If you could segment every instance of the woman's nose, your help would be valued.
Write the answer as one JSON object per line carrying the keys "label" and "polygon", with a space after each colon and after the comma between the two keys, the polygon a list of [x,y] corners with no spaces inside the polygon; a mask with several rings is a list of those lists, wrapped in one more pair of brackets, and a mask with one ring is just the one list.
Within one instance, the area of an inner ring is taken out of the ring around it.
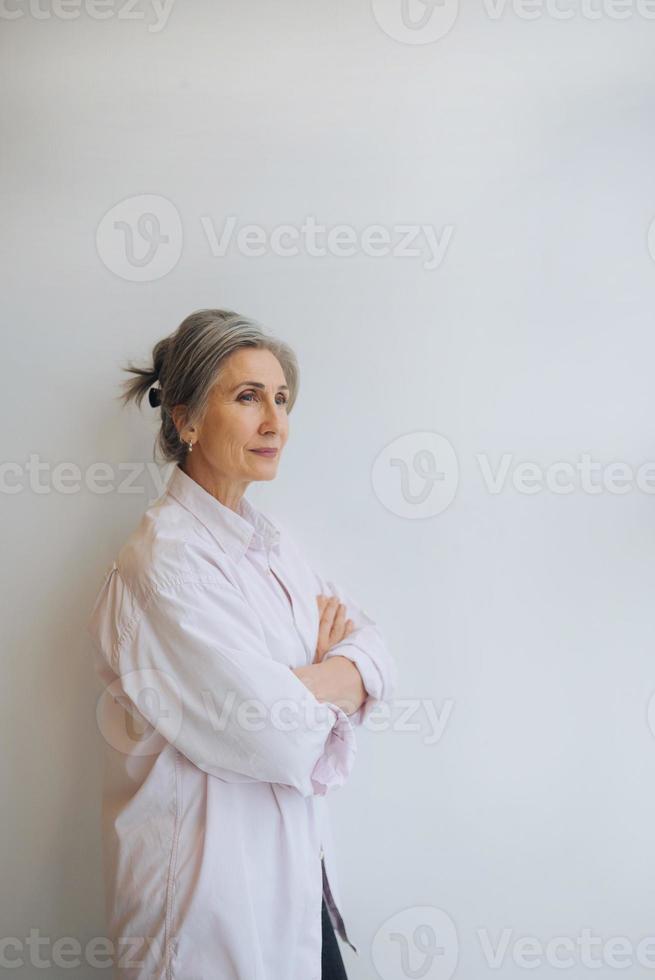
{"label": "woman's nose", "polygon": [[274,401],[266,400],[264,403],[262,425],[266,426],[268,430],[277,431],[280,426],[280,410],[282,406],[277,405]]}

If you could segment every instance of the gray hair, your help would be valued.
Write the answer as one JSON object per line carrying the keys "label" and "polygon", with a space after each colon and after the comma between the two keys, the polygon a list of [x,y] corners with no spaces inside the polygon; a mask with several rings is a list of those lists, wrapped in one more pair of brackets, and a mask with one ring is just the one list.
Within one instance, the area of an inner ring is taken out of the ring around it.
{"label": "gray hair", "polygon": [[296,356],[290,346],[265,332],[255,320],[229,310],[203,309],[188,315],[173,333],[157,342],[152,350],[152,367],[140,367],[129,363],[122,369],[136,376],[122,382],[123,394],[118,396],[125,406],[132,399],[140,406],[145,394],[158,380],[162,390],[155,389],[160,401],[155,398],[154,405],[160,404],[161,425],[155,444],[165,461],[182,462],[187,452],[186,444],[182,441],[171,414],[173,406],[186,405],[185,426],[200,424],[208,406],[211,389],[220,378],[223,362],[236,350],[246,347],[270,350],[280,362],[289,390],[287,411],[291,411],[298,393],[299,383],[299,369]]}

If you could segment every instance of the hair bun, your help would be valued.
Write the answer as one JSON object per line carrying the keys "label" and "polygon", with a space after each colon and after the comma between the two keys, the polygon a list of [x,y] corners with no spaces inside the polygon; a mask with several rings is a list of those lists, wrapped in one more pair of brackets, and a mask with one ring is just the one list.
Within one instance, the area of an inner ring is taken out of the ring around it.
{"label": "hair bun", "polygon": [[157,407],[161,405],[161,387],[151,387],[149,390],[149,402],[152,407]]}

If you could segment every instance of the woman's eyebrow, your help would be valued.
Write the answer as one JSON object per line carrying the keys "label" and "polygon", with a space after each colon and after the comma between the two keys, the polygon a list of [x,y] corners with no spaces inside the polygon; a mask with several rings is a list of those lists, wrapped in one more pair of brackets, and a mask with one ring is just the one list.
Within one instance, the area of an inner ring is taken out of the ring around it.
{"label": "woman's eyebrow", "polygon": [[[266,385],[262,383],[253,381],[243,381],[235,385],[231,390],[231,392],[235,391],[238,388],[243,385],[249,385],[264,390],[266,387]],[[285,384],[278,386],[278,391],[284,389],[289,390],[288,386]]]}

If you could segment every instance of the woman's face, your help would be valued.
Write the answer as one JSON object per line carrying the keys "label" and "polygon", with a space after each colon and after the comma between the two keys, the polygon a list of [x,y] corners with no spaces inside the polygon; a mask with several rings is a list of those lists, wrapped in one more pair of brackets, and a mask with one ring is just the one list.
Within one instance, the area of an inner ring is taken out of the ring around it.
{"label": "woman's face", "polygon": [[[182,431],[183,438],[193,440],[193,450],[187,456],[182,469],[207,488],[228,500],[232,495],[242,493],[249,481],[272,480],[276,475],[280,457],[288,437],[289,427],[287,409],[289,390],[279,360],[267,349],[239,348],[223,364],[220,380],[213,387],[205,417],[200,425]],[[256,452],[263,449],[276,450],[272,455]]]}

